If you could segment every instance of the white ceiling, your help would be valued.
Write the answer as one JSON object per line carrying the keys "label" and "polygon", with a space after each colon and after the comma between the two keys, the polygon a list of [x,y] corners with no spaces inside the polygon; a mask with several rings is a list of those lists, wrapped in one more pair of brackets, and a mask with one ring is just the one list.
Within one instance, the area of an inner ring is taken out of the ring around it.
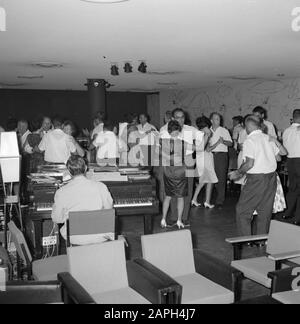
{"label": "white ceiling", "polygon": [[[300,77],[300,33],[293,32],[291,26],[293,18],[291,14],[293,8],[300,5],[300,0],[133,0],[117,4],[95,4],[83,2],[79,0],[0,0],[0,6],[6,10],[7,18],[7,32],[0,32],[0,83],[16,84],[25,83],[14,88],[59,89],[85,89],[84,84],[87,78],[103,78],[116,85],[112,90],[155,90],[172,88],[196,88],[201,86],[212,85],[231,76],[274,78],[280,73],[284,73],[288,78]],[[132,61],[136,72],[139,60],[147,60],[148,70],[154,72],[180,72],[173,75],[144,75],[137,72],[124,75],[123,66],[126,60]],[[65,67],[58,69],[42,69],[30,66],[33,62],[61,62]],[[110,74],[110,66],[112,62],[120,62],[120,76],[114,78]],[[17,79],[24,75],[43,75],[44,79],[28,80]],[[159,85],[159,83],[178,83],[178,85]]]}

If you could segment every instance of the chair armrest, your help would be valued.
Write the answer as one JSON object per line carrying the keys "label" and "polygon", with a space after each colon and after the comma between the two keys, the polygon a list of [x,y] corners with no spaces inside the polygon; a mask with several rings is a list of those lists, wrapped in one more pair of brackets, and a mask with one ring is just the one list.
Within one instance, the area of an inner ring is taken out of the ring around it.
{"label": "chair armrest", "polygon": [[152,303],[155,304],[180,304],[182,295],[182,286],[179,284],[166,274],[145,260],[143,259],[139,259],[127,262],[128,277],[129,281],[129,286],[134,289],[142,295]]}
{"label": "chair armrest", "polygon": [[[270,272],[268,275],[269,278],[272,279],[272,286],[271,290],[272,294],[277,293],[289,291],[293,290],[292,289],[292,284],[295,279],[299,276],[300,272],[300,267],[293,267],[273,272]],[[298,273],[293,274],[293,271],[295,271]],[[299,271],[296,270],[299,269]]]}
{"label": "chair armrest", "polygon": [[300,258],[300,251],[298,250],[299,251],[294,251],[280,254],[272,255],[267,256],[272,260],[275,261],[283,261],[296,258]]}
{"label": "chair armrest", "polygon": [[268,235],[257,235],[253,236],[248,236],[232,238],[227,238],[225,241],[230,244],[234,245],[235,244],[245,244],[255,242],[263,241],[267,241],[269,237]]}
{"label": "chair armrest", "polygon": [[45,304],[62,303],[61,288],[60,284],[56,281],[46,282],[23,282],[16,281],[12,282],[8,282],[6,285],[6,292],[0,292],[0,304]]}
{"label": "chair armrest", "polygon": [[247,236],[243,237],[229,238],[225,240],[225,241],[233,246],[233,259],[236,260],[240,260],[242,256],[242,249],[244,245],[248,243],[252,243],[262,241],[267,241],[268,239],[268,235],[257,235],[255,236]]}
{"label": "chair armrest", "polygon": [[[285,263],[291,259],[299,258],[300,256],[300,251],[298,250],[299,251],[295,251],[279,254],[275,255],[271,255],[267,256],[272,260],[275,261],[275,270],[277,271],[282,269],[282,264]],[[293,267],[296,264],[292,264]],[[299,266],[300,268],[300,265]]]}
{"label": "chair armrest", "polygon": [[58,275],[58,279],[61,284],[61,285],[63,300],[66,304],[97,304],[94,300],[80,284],[68,273],[61,273],[59,274]]}
{"label": "chair armrest", "polygon": [[229,265],[224,262],[212,257],[204,252],[198,250],[194,250],[194,258],[195,262],[196,272],[210,280],[230,290],[233,290],[233,275],[241,273],[234,269]]}

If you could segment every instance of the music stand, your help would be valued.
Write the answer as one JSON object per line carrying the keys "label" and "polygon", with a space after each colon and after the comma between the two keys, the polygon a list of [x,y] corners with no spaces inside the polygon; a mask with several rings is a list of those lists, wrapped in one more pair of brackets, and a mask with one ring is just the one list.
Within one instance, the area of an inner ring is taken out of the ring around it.
{"label": "music stand", "polygon": [[[3,186],[4,194],[4,242],[6,250],[8,246],[7,237],[7,222],[8,212],[9,210],[9,222],[11,219],[11,211],[13,206],[15,207],[19,216],[20,222],[21,230],[23,230],[23,224],[21,210],[19,190],[20,176],[21,157],[19,153],[17,134],[14,132],[4,132],[0,134],[0,165],[1,169]],[[18,189],[14,191],[14,187],[15,190],[18,185]]]}

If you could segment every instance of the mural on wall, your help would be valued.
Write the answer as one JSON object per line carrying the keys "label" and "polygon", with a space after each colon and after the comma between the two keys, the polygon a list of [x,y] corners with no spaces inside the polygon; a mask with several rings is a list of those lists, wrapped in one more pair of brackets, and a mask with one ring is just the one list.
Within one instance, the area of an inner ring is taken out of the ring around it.
{"label": "mural on wall", "polygon": [[289,126],[293,110],[300,107],[300,79],[290,80],[261,80],[253,82],[242,82],[232,85],[227,85],[223,84],[216,87],[205,88],[201,89],[189,89],[178,91],[162,91],[160,95],[161,109],[161,118],[167,110],[171,110],[178,106],[188,111],[193,121],[198,117],[202,115],[209,116],[212,112],[217,111],[223,115],[227,127],[231,127],[232,123],[232,117],[238,115],[244,116],[252,112],[253,108],[259,105],[265,107],[268,111],[269,119],[274,122],[279,130],[283,130]]}

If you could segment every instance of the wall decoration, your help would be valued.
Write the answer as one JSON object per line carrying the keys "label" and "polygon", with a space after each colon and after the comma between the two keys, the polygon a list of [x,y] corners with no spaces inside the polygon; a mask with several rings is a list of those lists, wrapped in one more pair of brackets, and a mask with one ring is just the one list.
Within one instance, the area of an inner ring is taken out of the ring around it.
{"label": "wall decoration", "polygon": [[219,111],[224,116],[225,124],[228,128],[232,127],[232,117],[238,115],[244,116],[252,112],[253,108],[259,105],[265,107],[268,111],[268,117],[276,125],[279,130],[283,130],[289,126],[292,113],[294,109],[300,108],[300,79],[281,79],[281,80],[241,82],[234,84],[196,89],[187,89],[180,91],[161,91],[160,96],[161,122],[165,111],[173,107],[173,100],[176,99],[176,106],[182,107],[188,111],[193,121],[203,114],[208,116],[214,111]]}

